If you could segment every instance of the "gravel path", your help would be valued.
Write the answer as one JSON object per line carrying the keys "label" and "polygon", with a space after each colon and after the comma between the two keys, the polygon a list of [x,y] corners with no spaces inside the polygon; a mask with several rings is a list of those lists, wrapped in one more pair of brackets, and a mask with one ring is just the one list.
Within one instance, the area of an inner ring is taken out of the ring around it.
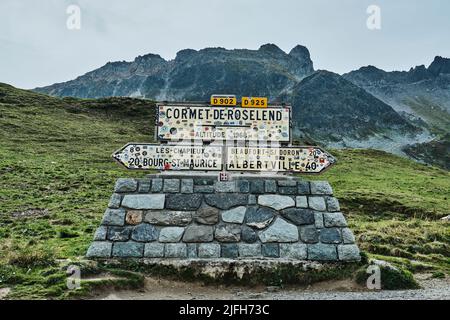
{"label": "gravel path", "polygon": [[249,299],[274,300],[394,300],[398,299],[405,300],[450,300],[450,279],[431,279],[429,275],[417,275],[418,280],[423,289],[415,290],[381,291],[368,291],[352,282],[347,280],[341,281],[324,282],[305,288],[288,288],[282,289],[271,287],[250,288],[215,286],[205,286],[198,284],[170,281],[161,279],[147,278],[145,288],[139,291],[112,291],[99,293],[94,299],[114,300],[119,299],[155,300],[162,299],[176,299],[201,300],[205,299],[220,300],[245,300]]}

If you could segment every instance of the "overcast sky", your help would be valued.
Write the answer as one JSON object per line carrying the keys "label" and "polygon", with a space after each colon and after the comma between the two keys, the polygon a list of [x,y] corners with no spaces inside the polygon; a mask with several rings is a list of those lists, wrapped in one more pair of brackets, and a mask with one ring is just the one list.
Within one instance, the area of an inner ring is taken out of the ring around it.
{"label": "overcast sky", "polygon": [[[298,43],[309,48],[316,69],[325,69],[339,73],[344,73],[369,64],[388,70],[407,70],[412,66],[423,64],[428,66],[436,55],[450,56],[450,0],[275,0],[126,0],[0,0],[0,82],[4,82],[23,88],[31,88],[69,80],[101,66],[109,61],[132,60],[138,55],[156,53],[167,59],[173,59],[177,51],[186,48],[200,49],[206,47],[245,48],[256,49],[264,43],[274,43],[287,52]],[[77,4],[81,9],[81,30],[69,30],[66,25],[67,15],[66,10],[69,4]],[[369,30],[366,25],[368,5],[377,4],[381,10],[381,30]]]}

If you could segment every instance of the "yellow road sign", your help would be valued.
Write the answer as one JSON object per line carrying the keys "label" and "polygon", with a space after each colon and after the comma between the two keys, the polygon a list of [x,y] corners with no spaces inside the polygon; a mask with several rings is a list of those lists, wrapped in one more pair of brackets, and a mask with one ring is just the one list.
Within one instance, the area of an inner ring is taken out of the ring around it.
{"label": "yellow road sign", "polygon": [[268,99],[265,97],[242,97],[242,104],[241,102],[242,107],[249,107],[262,108],[266,108],[268,105]]}
{"label": "yellow road sign", "polygon": [[210,104],[214,106],[235,106],[237,105],[237,101],[236,96],[232,95],[212,95],[210,100]]}

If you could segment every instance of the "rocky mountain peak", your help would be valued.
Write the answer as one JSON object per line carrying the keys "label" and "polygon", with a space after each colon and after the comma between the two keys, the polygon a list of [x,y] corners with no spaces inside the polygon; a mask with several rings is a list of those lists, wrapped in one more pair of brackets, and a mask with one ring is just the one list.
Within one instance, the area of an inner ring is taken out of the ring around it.
{"label": "rocky mountain peak", "polygon": [[183,61],[187,60],[192,57],[196,54],[197,54],[197,51],[193,49],[184,49],[177,52],[175,60],[179,61]]}
{"label": "rocky mountain peak", "polygon": [[410,81],[415,82],[430,78],[432,75],[430,71],[423,65],[421,65],[410,69],[408,73],[408,77]]}
{"label": "rocky mountain peak", "polygon": [[433,75],[437,76],[441,74],[450,74],[450,59],[448,58],[444,58],[440,56],[436,56],[434,60],[431,64],[428,69]]}
{"label": "rocky mountain peak", "polygon": [[153,54],[149,53],[151,54],[139,55],[139,56],[135,58],[134,62],[138,63],[153,62],[153,61],[158,62],[162,62],[166,61],[159,55],[157,54]]}
{"label": "rocky mountain peak", "polygon": [[289,53],[290,56],[295,58],[299,60],[311,60],[310,53],[308,49],[304,46],[300,45],[298,45],[294,47]]}
{"label": "rocky mountain peak", "polygon": [[276,45],[268,43],[261,46],[260,47],[258,50],[258,51],[273,54],[278,54],[285,55],[286,53]]}

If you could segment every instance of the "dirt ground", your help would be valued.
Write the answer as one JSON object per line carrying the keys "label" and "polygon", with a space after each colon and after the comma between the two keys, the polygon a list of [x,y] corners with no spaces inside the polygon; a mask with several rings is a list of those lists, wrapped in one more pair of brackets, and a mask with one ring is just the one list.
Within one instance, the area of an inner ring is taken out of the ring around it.
{"label": "dirt ground", "polygon": [[272,300],[342,300],[383,300],[398,299],[439,300],[450,300],[450,279],[432,279],[430,274],[415,275],[423,289],[416,290],[378,291],[370,291],[349,280],[321,282],[307,287],[288,287],[284,288],[272,287],[259,287],[249,288],[230,286],[206,286],[199,283],[188,283],[148,277],[145,281],[145,285],[143,289],[136,291],[127,290],[117,291],[105,291],[96,293],[92,299],[111,300],[131,299],[144,300],[176,300],[180,299],[193,300],[211,299],[216,300],[249,300],[253,299]]}

